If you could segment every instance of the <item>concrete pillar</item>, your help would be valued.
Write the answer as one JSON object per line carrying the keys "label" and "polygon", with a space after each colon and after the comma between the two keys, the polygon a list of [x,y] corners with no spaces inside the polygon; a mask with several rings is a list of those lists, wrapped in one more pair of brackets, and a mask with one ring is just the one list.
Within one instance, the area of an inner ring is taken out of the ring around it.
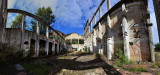
{"label": "concrete pillar", "polygon": [[[150,17],[145,18],[147,19],[148,32],[149,36],[149,41],[151,54],[151,61],[154,62],[155,62],[155,55],[154,46],[152,34],[152,25],[150,21]],[[147,14],[149,15],[150,14],[148,10]]]}
{"label": "concrete pillar", "polygon": [[94,25],[96,25],[96,15],[94,15]]}
{"label": "concrete pillar", "polygon": [[90,26],[89,24],[90,28],[90,32],[92,32],[92,23],[90,17],[89,20]]}
{"label": "concrete pillar", "polygon": [[113,49],[114,45],[114,43],[113,36],[109,33],[111,33],[111,26],[112,28],[111,23],[110,16],[108,14],[107,19],[108,26],[107,31],[108,36],[107,43],[107,56],[108,60],[111,60],[112,59],[112,55],[114,50],[113,51],[114,47]]}
{"label": "concrete pillar", "polygon": [[49,48],[49,28],[50,27],[46,26],[46,37],[47,37],[45,46],[45,50],[48,56]]}
{"label": "concrete pillar", "polygon": [[110,10],[111,6],[110,0],[107,0],[107,6],[108,10]]}
{"label": "concrete pillar", "polygon": [[[52,52],[55,52],[55,40],[53,38],[53,40],[52,44],[53,42],[52,47]],[[54,36],[54,30],[52,35]]]}
{"label": "concrete pillar", "polygon": [[99,7],[99,16],[101,20],[102,14],[102,9],[103,8]]}
{"label": "concrete pillar", "polygon": [[23,14],[22,19],[21,32],[21,48],[20,46],[21,50],[24,50],[24,46],[25,34],[25,14],[24,16]]}
{"label": "concrete pillar", "polygon": [[7,0],[0,0],[0,42],[5,43],[5,29],[7,16]]}
{"label": "concrete pillar", "polygon": [[150,48],[151,54],[151,61],[154,62],[155,62],[155,57],[154,46],[152,34],[152,26],[150,25],[148,25],[148,29],[149,37]]}
{"label": "concrete pillar", "polygon": [[38,58],[39,54],[39,37],[40,33],[39,22],[37,20],[36,31],[36,40],[35,44],[36,42],[35,47],[35,54]]}
{"label": "concrete pillar", "polygon": [[60,53],[59,48],[60,50],[59,45],[59,41],[57,41],[57,53],[58,55]]}
{"label": "concrete pillar", "polygon": [[52,52],[55,52],[55,41],[51,42],[53,43],[52,46]]}
{"label": "concrete pillar", "polygon": [[126,11],[125,4],[122,4],[122,22],[123,28],[124,32],[123,30],[124,34],[123,32],[124,38],[124,53],[127,58],[130,59],[130,54],[129,41],[130,32],[128,28],[129,28],[128,25],[129,27],[126,16]]}

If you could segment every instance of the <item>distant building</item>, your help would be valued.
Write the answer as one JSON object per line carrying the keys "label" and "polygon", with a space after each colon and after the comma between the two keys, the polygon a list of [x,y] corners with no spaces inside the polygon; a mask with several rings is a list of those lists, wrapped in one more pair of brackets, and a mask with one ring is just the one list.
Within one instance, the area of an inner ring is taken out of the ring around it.
{"label": "distant building", "polygon": [[72,34],[68,34],[65,39],[67,44],[71,45],[70,46],[69,50],[72,51],[79,51],[83,49],[84,47],[84,40],[83,36],[80,35],[76,33],[70,33]]}

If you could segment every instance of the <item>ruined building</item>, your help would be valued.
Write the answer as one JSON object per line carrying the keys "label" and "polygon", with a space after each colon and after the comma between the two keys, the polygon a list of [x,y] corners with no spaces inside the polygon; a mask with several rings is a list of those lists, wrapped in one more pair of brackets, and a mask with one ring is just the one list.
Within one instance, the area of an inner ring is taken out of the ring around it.
{"label": "ruined building", "polygon": [[65,37],[66,43],[70,44],[70,47],[68,49],[71,51],[78,51],[83,50],[84,46],[84,40],[83,36],[80,35],[76,33],[72,33],[70,34],[69,34]]}
{"label": "ruined building", "polygon": [[[150,22],[150,14],[148,10],[148,5],[147,0],[122,0],[120,1],[111,8],[110,0],[102,0],[102,1],[91,19],[88,19],[88,20],[84,29],[84,34],[85,46],[88,46],[93,52],[94,53],[99,53],[106,56],[109,60],[115,59],[114,58],[114,56],[117,50],[121,48],[119,47],[123,47],[124,55],[129,59],[135,61],[154,61],[154,49],[152,35],[152,31],[151,29],[152,25]],[[108,11],[103,15],[102,14],[103,11],[101,6],[107,2],[108,7],[107,5]]]}
{"label": "ruined building", "polygon": [[[34,57],[36,57],[42,54],[43,55],[55,54],[59,54],[64,46],[65,48],[66,46],[65,41],[62,35],[63,34],[61,34],[48,25],[47,26],[47,23],[38,17],[30,13],[23,10],[15,9],[7,9],[7,0],[0,0],[0,43],[6,43],[7,45],[12,46],[16,48],[15,51],[18,50],[30,51],[30,53],[32,53]],[[21,24],[21,28],[6,28],[6,25],[8,13],[16,13],[21,14],[23,15]],[[37,21],[36,30],[35,32],[26,30],[25,27],[25,22],[26,16],[31,17]],[[40,30],[39,23],[41,23],[46,24],[46,34],[40,34]],[[49,28],[51,29],[49,33]]]}

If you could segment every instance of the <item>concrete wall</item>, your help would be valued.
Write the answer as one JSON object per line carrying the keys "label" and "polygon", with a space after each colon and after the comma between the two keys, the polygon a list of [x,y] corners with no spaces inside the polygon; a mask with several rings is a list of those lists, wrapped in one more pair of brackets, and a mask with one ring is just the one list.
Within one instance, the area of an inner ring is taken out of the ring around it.
{"label": "concrete wall", "polygon": [[[134,2],[128,2],[123,4],[125,4],[125,12],[122,11],[122,5],[123,3],[119,3],[117,4],[110,10],[98,21],[94,27],[94,28],[92,31],[94,32],[90,34],[93,34],[93,49],[94,49],[101,54],[105,55],[108,57],[113,59],[117,49],[119,49],[119,45],[122,41],[124,44],[124,54],[130,59],[134,61],[150,61],[151,59],[151,53],[149,39],[148,31],[146,21],[147,23],[147,10],[146,6],[145,1],[132,1]],[[123,24],[123,19],[124,15],[126,18],[126,24]],[[137,25],[138,23],[138,31],[135,30],[134,26]],[[87,37],[85,41],[87,41],[84,43],[89,43],[87,42],[90,37],[86,36],[84,37]],[[127,36],[128,41],[124,41]],[[135,37],[136,34],[138,34],[138,37]],[[127,55],[128,54],[130,55]]]}

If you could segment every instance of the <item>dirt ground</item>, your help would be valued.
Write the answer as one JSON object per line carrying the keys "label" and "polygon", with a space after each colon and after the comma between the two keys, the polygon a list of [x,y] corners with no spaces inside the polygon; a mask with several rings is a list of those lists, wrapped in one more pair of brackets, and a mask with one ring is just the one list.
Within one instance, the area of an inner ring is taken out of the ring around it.
{"label": "dirt ground", "polygon": [[[140,64],[124,65],[124,67],[131,67],[139,65],[144,66],[149,69],[147,72],[134,72],[122,69],[118,67],[113,67],[114,63],[113,61],[107,61],[107,59],[106,58],[102,56],[98,56],[95,54],[86,53],[78,52],[74,52],[72,53],[71,53],[63,55],[55,56],[44,58],[37,59],[33,61],[23,63],[19,63],[23,65],[26,64],[27,64],[28,69],[26,68],[25,67],[25,71],[21,73],[20,71],[17,75],[159,75],[160,69],[158,68],[152,68],[151,65],[145,64]],[[34,73],[34,71],[39,72],[38,74]],[[31,70],[32,69],[34,70]],[[44,71],[45,70],[47,71]],[[33,72],[30,72],[31,71]]]}

